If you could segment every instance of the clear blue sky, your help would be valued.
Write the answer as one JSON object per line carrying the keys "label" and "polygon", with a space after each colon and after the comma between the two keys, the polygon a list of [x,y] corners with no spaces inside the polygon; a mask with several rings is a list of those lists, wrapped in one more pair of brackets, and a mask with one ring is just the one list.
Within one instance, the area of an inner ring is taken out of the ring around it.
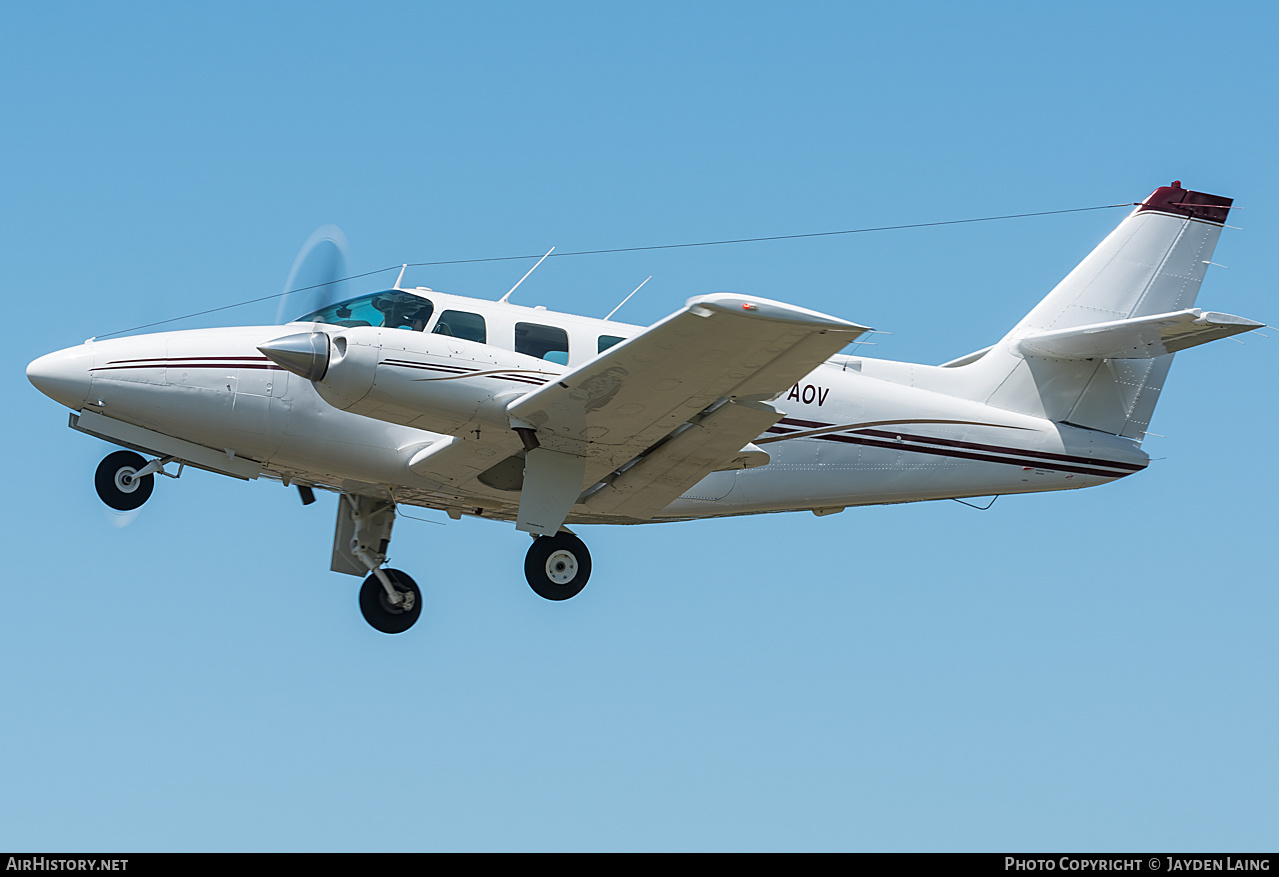
{"label": "clear blue sky", "polygon": [[[0,596],[0,850],[1262,850],[1279,844],[1275,526],[1276,338],[1224,341],[1179,355],[1146,444],[1158,464],[1119,484],[1067,494],[1005,498],[983,513],[949,502],[631,528],[585,528],[596,562],[590,587],[565,605],[536,598],[521,577],[527,537],[492,521],[399,521],[391,559],[425,586],[424,619],[404,637],[374,633],[356,610],[357,580],[327,572],[335,497],[304,508],[290,489],[188,471],[126,523],[99,504],[90,480],[106,445],[65,428],[67,412],[26,383],[26,362],[87,337],[279,291],[300,244],[323,222],[346,230],[353,272],[410,262],[787,234],[1069,208],[1136,200],[1174,179],[1243,204],[1219,247],[1199,304],[1275,323],[1274,255],[1279,238],[1274,5],[1261,3],[651,4],[28,4],[9,8],[0,35],[0,233],[3,261],[7,564]],[[653,279],[618,317],[651,323],[696,293],[728,289],[779,298],[884,329],[877,355],[937,364],[994,342],[1120,220],[1120,210],[912,231],[548,261],[515,294],[519,302],[600,316],[651,273]],[[493,299],[515,283],[527,262],[411,271],[406,282]],[[177,326],[266,322],[270,302]]]}

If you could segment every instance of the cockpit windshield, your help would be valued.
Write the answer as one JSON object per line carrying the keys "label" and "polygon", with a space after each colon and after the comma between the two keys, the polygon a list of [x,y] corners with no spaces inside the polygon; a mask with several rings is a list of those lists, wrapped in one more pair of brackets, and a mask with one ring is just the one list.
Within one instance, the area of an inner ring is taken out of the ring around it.
{"label": "cockpit windshield", "polygon": [[319,310],[300,318],[294,322],[319,322],[348,328],[369,326],[423,331],[430,319],[433,311],[433,304],[429,300],[397,290],[389,290],[361,296]]}

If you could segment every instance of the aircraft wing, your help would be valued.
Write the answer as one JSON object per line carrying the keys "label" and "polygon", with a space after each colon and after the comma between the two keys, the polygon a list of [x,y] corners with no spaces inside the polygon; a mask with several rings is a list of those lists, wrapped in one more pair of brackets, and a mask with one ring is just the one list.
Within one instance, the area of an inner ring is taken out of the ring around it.
{"label": "aircraft wing", "polygon": [[[535,430],[538,449],[566,459],[557,459],[557,481],[571,480],[579,469],[583,479],[566,507],[567,486],[554,503],[537,499],[542,481],[533,470],[535,457],[554,458],[530,450],[518,526],[533,532],[558,529],[581,490],[603,480],[606,484],[584,500],[592,509],[642,519],[651,518],[685,490],[716,469],[757,465],[765,460],[748,444],[782,415],[766,404],[868,329],[818,312],[760,298],[723,293],[693,298],[681,310],[551,383],[512,402],[507,409],[513,426]],[[532,516],[534,504],[543,510]]]}
{"label": "aircraft wing", "polygon": [[484,440],[473,438],[445,437],[439,441],[417,451],[409,460],[408,467],[414,474],[460,490],[470,480],[491,473],[488,484],[496,479],[504,478],[513,486],[518,474],[500,470],[493,472],[495,466],[520,450],[520,441],[513,433],[487,429]]}

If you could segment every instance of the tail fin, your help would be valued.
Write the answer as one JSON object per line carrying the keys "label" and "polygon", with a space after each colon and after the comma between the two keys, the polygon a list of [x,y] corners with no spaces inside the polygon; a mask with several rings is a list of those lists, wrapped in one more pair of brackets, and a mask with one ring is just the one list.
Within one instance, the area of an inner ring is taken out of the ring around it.
{"label": "tail fin", "polygon": [[1000,342],[977,360],[961,367],[975,396],[994,406],[1138,439],[1143,438],[1175,350],[1254,328],[1262,324],[1218,314],[1205,314],[1192,308],[1233,199],[1185,190],[1176,182],[1151,194]]}

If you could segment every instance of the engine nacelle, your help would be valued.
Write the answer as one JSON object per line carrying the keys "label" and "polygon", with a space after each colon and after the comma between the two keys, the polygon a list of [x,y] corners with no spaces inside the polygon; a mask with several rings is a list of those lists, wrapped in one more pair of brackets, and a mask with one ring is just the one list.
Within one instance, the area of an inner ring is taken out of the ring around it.
{"label": "engine nacelle", "polygon": [[260,347],[261,352],[285,368],[312,381],[317,392],[329,405],[378,420],[440,432],[449,433],[478,421],[509,429],[505,407],[513,400],[562,374],[564,366],[477,342],[441,335],[373,327],[356,327],[329,333],[303,333],[278,339]]}

